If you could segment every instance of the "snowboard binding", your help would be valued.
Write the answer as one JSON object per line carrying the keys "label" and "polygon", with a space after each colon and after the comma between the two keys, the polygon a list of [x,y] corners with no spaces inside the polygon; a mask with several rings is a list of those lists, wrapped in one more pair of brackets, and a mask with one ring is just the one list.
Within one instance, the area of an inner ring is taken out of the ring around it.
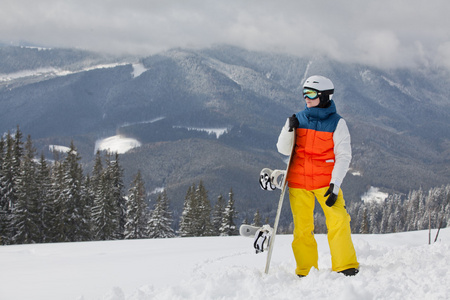
{"label": "snowboard binding", "polygon": [[287,171],[281,170],[272,170],[268,168],[265,168],[261,170],[259,179],[260,187],[264,190],[273,191],[277,188],[282,190],[282,186],[286,172]]}
{"label": "snowboard binding", "polygon": [[257,254],[263,252],[268,248],[270,244],[270,240],[273,232],[273,230],[270,226],[270,225],[267,224],[258,229],[255,235],[254,246],[255,249]]}
{"label": "snowboard binding", "polygon": [[272,191],[276,189],[276,188],[275,184],[274,186],[271,180],[271,175],[273,171],[273,170],[266,168],[265,168],[261,170],[259,179],[260,187],[264,190]]}

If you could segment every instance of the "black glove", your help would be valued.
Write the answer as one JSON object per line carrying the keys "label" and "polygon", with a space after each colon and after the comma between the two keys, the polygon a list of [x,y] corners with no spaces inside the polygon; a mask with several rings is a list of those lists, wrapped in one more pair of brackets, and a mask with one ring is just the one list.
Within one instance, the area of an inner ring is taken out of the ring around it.
{"label": "black glove", "polygon": [[338,197],[338,194],[335,194],[336,192],[339,193],[339,188],[337,185],[336,188],[337,191],[333,191],[335,190],[335,185],[332,183],[331,183],[328,190],[327,191],[324,195],[324,197],[327,197],[328,195],[328,198],[325,203],[326,203],[327,206],[332,207],[335,203]]}
{"label": "black glove", "polygon": [[295,114],[293,114],[289,119],[289,131],[293,131],[293,129],[295,129],[299,127],[299,121]]}

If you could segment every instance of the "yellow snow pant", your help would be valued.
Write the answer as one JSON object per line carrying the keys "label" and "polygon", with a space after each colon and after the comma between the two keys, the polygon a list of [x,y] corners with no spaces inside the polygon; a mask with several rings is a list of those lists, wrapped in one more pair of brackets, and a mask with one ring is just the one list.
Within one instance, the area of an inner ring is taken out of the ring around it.
{"label": "yellow snow pant", "polygon": [[319,189],[308,191],[309,190],[289,188],[290,201],[294,224],[294,238],[292,246],[297,265],[296,274],[306,276],[312,267],[318,268],[318,255],[317,244],[314,235],[314,213],[315,199],[317,199],[323,210],[326,218],[326,223],[328,231],[328,241],[330,249],[332,264],[332,270],[338,272],[351,268],[358,268],[359,266],[351,237],[350,221],[350,217],[345,208],[345,203],[341,189],[336,202],[331,208],[324,203],[327,199],[324,195],[329,187]]}

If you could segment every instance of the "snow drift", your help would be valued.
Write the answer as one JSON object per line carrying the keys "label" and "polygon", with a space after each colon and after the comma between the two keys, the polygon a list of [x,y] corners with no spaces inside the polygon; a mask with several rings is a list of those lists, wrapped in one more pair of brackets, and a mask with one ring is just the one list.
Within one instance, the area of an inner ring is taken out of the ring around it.
{"label": "snow drift", "polygon": [[[346,277],[331,271],[330,253],[325,235],[316,234],[319,250],[319,270],[312,270],[307,277],[301,279],[294,275],[295,264],[290,245],[292,235],[278,235],[269,275],[264,274],[265,254],[254,254],[251,239],[240,237],[216,237],[160,239],[96,242],[0,246],[0,299],[10,300],[21,299],[84,299],[132,300],[157,299],[342,299],[446,299],[450,296],[450,273],[448,269],[450,262],[450,229],[441,230],[437,243],[428,246],[428,231],[421,231],[381,235],[352,235],[360,264],[360,273],[354,277]],[[432,234],[433,240],[436,233],[435,229]]]}

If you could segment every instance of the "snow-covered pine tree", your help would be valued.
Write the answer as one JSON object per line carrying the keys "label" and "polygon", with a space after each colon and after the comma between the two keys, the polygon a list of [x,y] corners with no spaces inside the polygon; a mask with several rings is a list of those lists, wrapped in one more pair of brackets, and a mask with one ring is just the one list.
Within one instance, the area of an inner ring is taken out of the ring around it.
{"label": "snow-covered pine tree", "polygon": [[173,222],[172,213],[170,210],[169,200],[166,192],[164,189],[163,193],[159,194],[153,210],[150,215],[148,226],[149,238],[171,238],[175,236],[175,233],[172,227]]}
{"label": "snow-covered pine tree", "polygon": [[34,161],[36,151],[32,144],[30,135],[28,137],[25,146],[25,154],[22,160],[16,182],[16,190],[17,196],[15,205],[12,208],[12,227],[15,233],[12,239],[12,243],[17,244],[26,244],[39,242],[40,238],[38,206],[38,197],[36,179],[36,164]]}
{"label": "snow-covered pine tree", "polygon": [[106,171],[110,174],[109,176],[111,180],[109,192],[111,197],[117,206],[118,216],[118,226],[116,235],[118,239],[124,239],[125,237],[126,213],[126,201],[124,195],[123,171],[119,163],[119,157],[118,153],[114,153],[114,159],[110,160]]}
{"label": "snow-covered pine tree", "polygon": [[56,155],[52,170],[51,179],[51,187],[50,192],[48,196],[50,201],[52,204],[52,214],[49,219],[49,225],[51,229],[52,227],[51,233],[47,238],[49,242],[68,242],[66,234],[67,228],[66,230],[65,217],[66,216],[65,209],[65,198],[63,194],[64,184],[64,170],[62,161],[60,161],[58,155]]}
{"label": "snow-covered pine tree", "polygon": [[[1,202],[2,196],[2,190],[3,192],[2,185],[3,171],[3,167],[5,152],[5,141],[2,134],[2,136],[0,136],[0,200]],[[2,212],[2,204],[0,203],[0,212]]]}
{"label": "snow-covered pine tree", "polygon": [[388,232],[389,228],[388,229],[388,224],[391,213],[393,210],[393,202],[391,198],[389,196],[384,202],[384,204],[381,209],[381,213],[380,232],[378,233],[384,233]]}
{"label": "snow-covered pine tree", "polygon": [[443,220],[442,227],[450,227],[450,185],[447,185],[445,188],[445,198],[444,203]]}
{"label": "snow-covered pine tree", "polygon": [[388,221],[387,231],[382,233],[389,233],[403,231],[404,223],[404,216],[407,214],[402,214],[402,209],[403,203],[400,195],[396,194],[392,194],[394,195],[390,196],[390,200],[392,203],[392,208]]}
{"label": "snow-covered pine tree", "polygon": [[198,206],[199,212],[199,216],[197,219],[197,232],[196,236],[209,236],[213,235],[213,227],[211,221],[211,205],[208,197],[208,193],[201,180],[198,187],[196,191],[196,197],[198,198],[199,208]]}
{"label": "snow-covered pine tree", "polygon": [[3,136],[0,136],[0,245],[4,244],[8,237],[7,230],[8,227],[9,229],[9,223],[7,213],[5,206],[7,206],[3,203],[6,199],[3,198],[3,193],[4,189],[3,185],[4,173],[3,169],[5,152],[6,144],[4,139]]}
{"label": "snow-covered pine tree", "polygon": [[195,217],[196,211],[195,213],[196,203],[195,193],[196,187],[194,183],[193,185],[189,187],[186,193],[185,199],[183,207],[183,211],[180,218],[180,226],[179,233],[181,237],[190,237],[195,236]]}
{"label": "snow-covered pine tree", "polygon": [[111,177],[111,172],[106,168],[102,173],[98,182],[98,186],[93,188],[95,192],[94,201],[94,205],[92,209],[92,226],[94,239],[99,240],[112,240],[117,239],[117,234],[119,231],[119,212],[117,202],[111,195],[110,190],[112,186],[111,184],[113,181]]}
{"label": "snow-covered pine tree", "polygon": [[260,227],[261,226],[263,225],[262,222],[261,216],[259,210],[260,209],[257,209],[254,215],[252,224],[251,225]]}
{"label": "snow-covered pine tree", "polygon": [[79,162],[81,159],[72,140],[70,148],[63,163],[64,174],[63,185],[63,201],[65,204],[65,217],[64,217],[66,225],[66,238],[70,241],[81,241],[90,239],[90,211],[91,207],[88,207],[85,202],[85,198],[82,196],[83,180],[84,182],[82,167]]}
{"label": "snow-covered pine tree", "polygon": [[99,150],[97,150],[94,161],[94,164],[90,180],[90,184],[92,192],[95,194],[100,193],[101,183],[103,171],[103,167],[101,154]]}
{"label": "snow-covered pine tree", "polygon": [[228,202],[225,208],[224,213],[222,217],[222,225],[220,229],[221,236],[229,236],[236,235],[238,232],[235,223],[235,219],[237,215],[237,213],[234,206],[234,195],[232,189],[230,189],[229,198]]}
{"label": "snow-covered pine tree", "polygon": [[20,142],[21,135],[20,131],[14,136],[20,140],[16,142],[9,131],[6,137],[6,141],[4,145],[4,152],[1,177],[0,178],[0,206],[2,210],[2,216],[1,220],[2,224],[2,229],[1,236],[3,244],[9,244],[12,237],[15,234],[14,229],[11,225],[12,219],[11,211],[17,198],[16,189],[16,181],[20,167],[21,151],[21,140]]}
{"label": "snow-covered pine tree", "polygon": [[7,236],[4,241],[11,241],[17,233],[15,226],[13,210],[16,203],[18,195],[17,190],[17,181],[19,177],[21,168],[20,167],[23,154],[23,148],[22,133],[18,125],[13,139],[9,132],[6,139],[6,153],[4,163],[4,175],[5,175],[2,186],[4,187],[2,194],[2,198],[1,203],[6,204],[6,217],[8,225],[7,230]]}
{"label": "snow-covered pine tree", "polygon": [[54,215],[53,207],[51,199],[51,169],[46,160],[44,155],[42,153],[39,162],[37,166],[36,181],[37,186],[38,210],[39,218],[40,242],[50,242],[51,232],[53,229],[51,225],[52,220]]}
{"label": "snow-covered pine tree", "polygon": [[128,193],[128,198],[126,202],[127,208],[127,221],[125,227],[125,239],[140,239],[148,237],[148,207],[146,199],[146,193],[144,184],[140,170],[139,170],[132,183]]}
{"label": "snow-covered pine tree", "polygon": [[214,207],[212,215],[212,220],[214,231],[214,235],[219,236],[220,234],[220,230],[222,223],[222,217],[225,209],[226,203],[224,199],[222,194],[220,194]]}
{"label": "snow-covered pine tree", "polygon": [[380,209],[380,205],[374,202],[370,202],[372,203],[369,203],[369,211],[368,209],[369,217],[369,223],[370,233],[375,234],[377,234],[381,232],[379,230],[380,226],[380,221],[381,217],[380,216],[381,214]]}
{"label": "snow-covered pine tree", "polygon": [[420,193],[419,203],[419,207],[417,212],[416,213],[416,222],[417,230],[423,230],[428,229],[429,217],[429,216],[427,212],[426,198],[424,194]]}
{"label": "snow-covered pine tree", "polygon": [[189,236],[208,236],[213,235],[213,226],[211,222],[211,208],[206,189],[205,190],[202,180],[197,188],[195,183],[190,187],[188,189],[185,199],[183,211],[180,221],[180,236],[184,237]]}
{"label": "snow-covered pine tree", "polygon": [[359,233],[364,234],[368,234],[369,232],[369,220],[367,212],[367,209],[365,205],[362,209],[362,216],[360,229]]}

